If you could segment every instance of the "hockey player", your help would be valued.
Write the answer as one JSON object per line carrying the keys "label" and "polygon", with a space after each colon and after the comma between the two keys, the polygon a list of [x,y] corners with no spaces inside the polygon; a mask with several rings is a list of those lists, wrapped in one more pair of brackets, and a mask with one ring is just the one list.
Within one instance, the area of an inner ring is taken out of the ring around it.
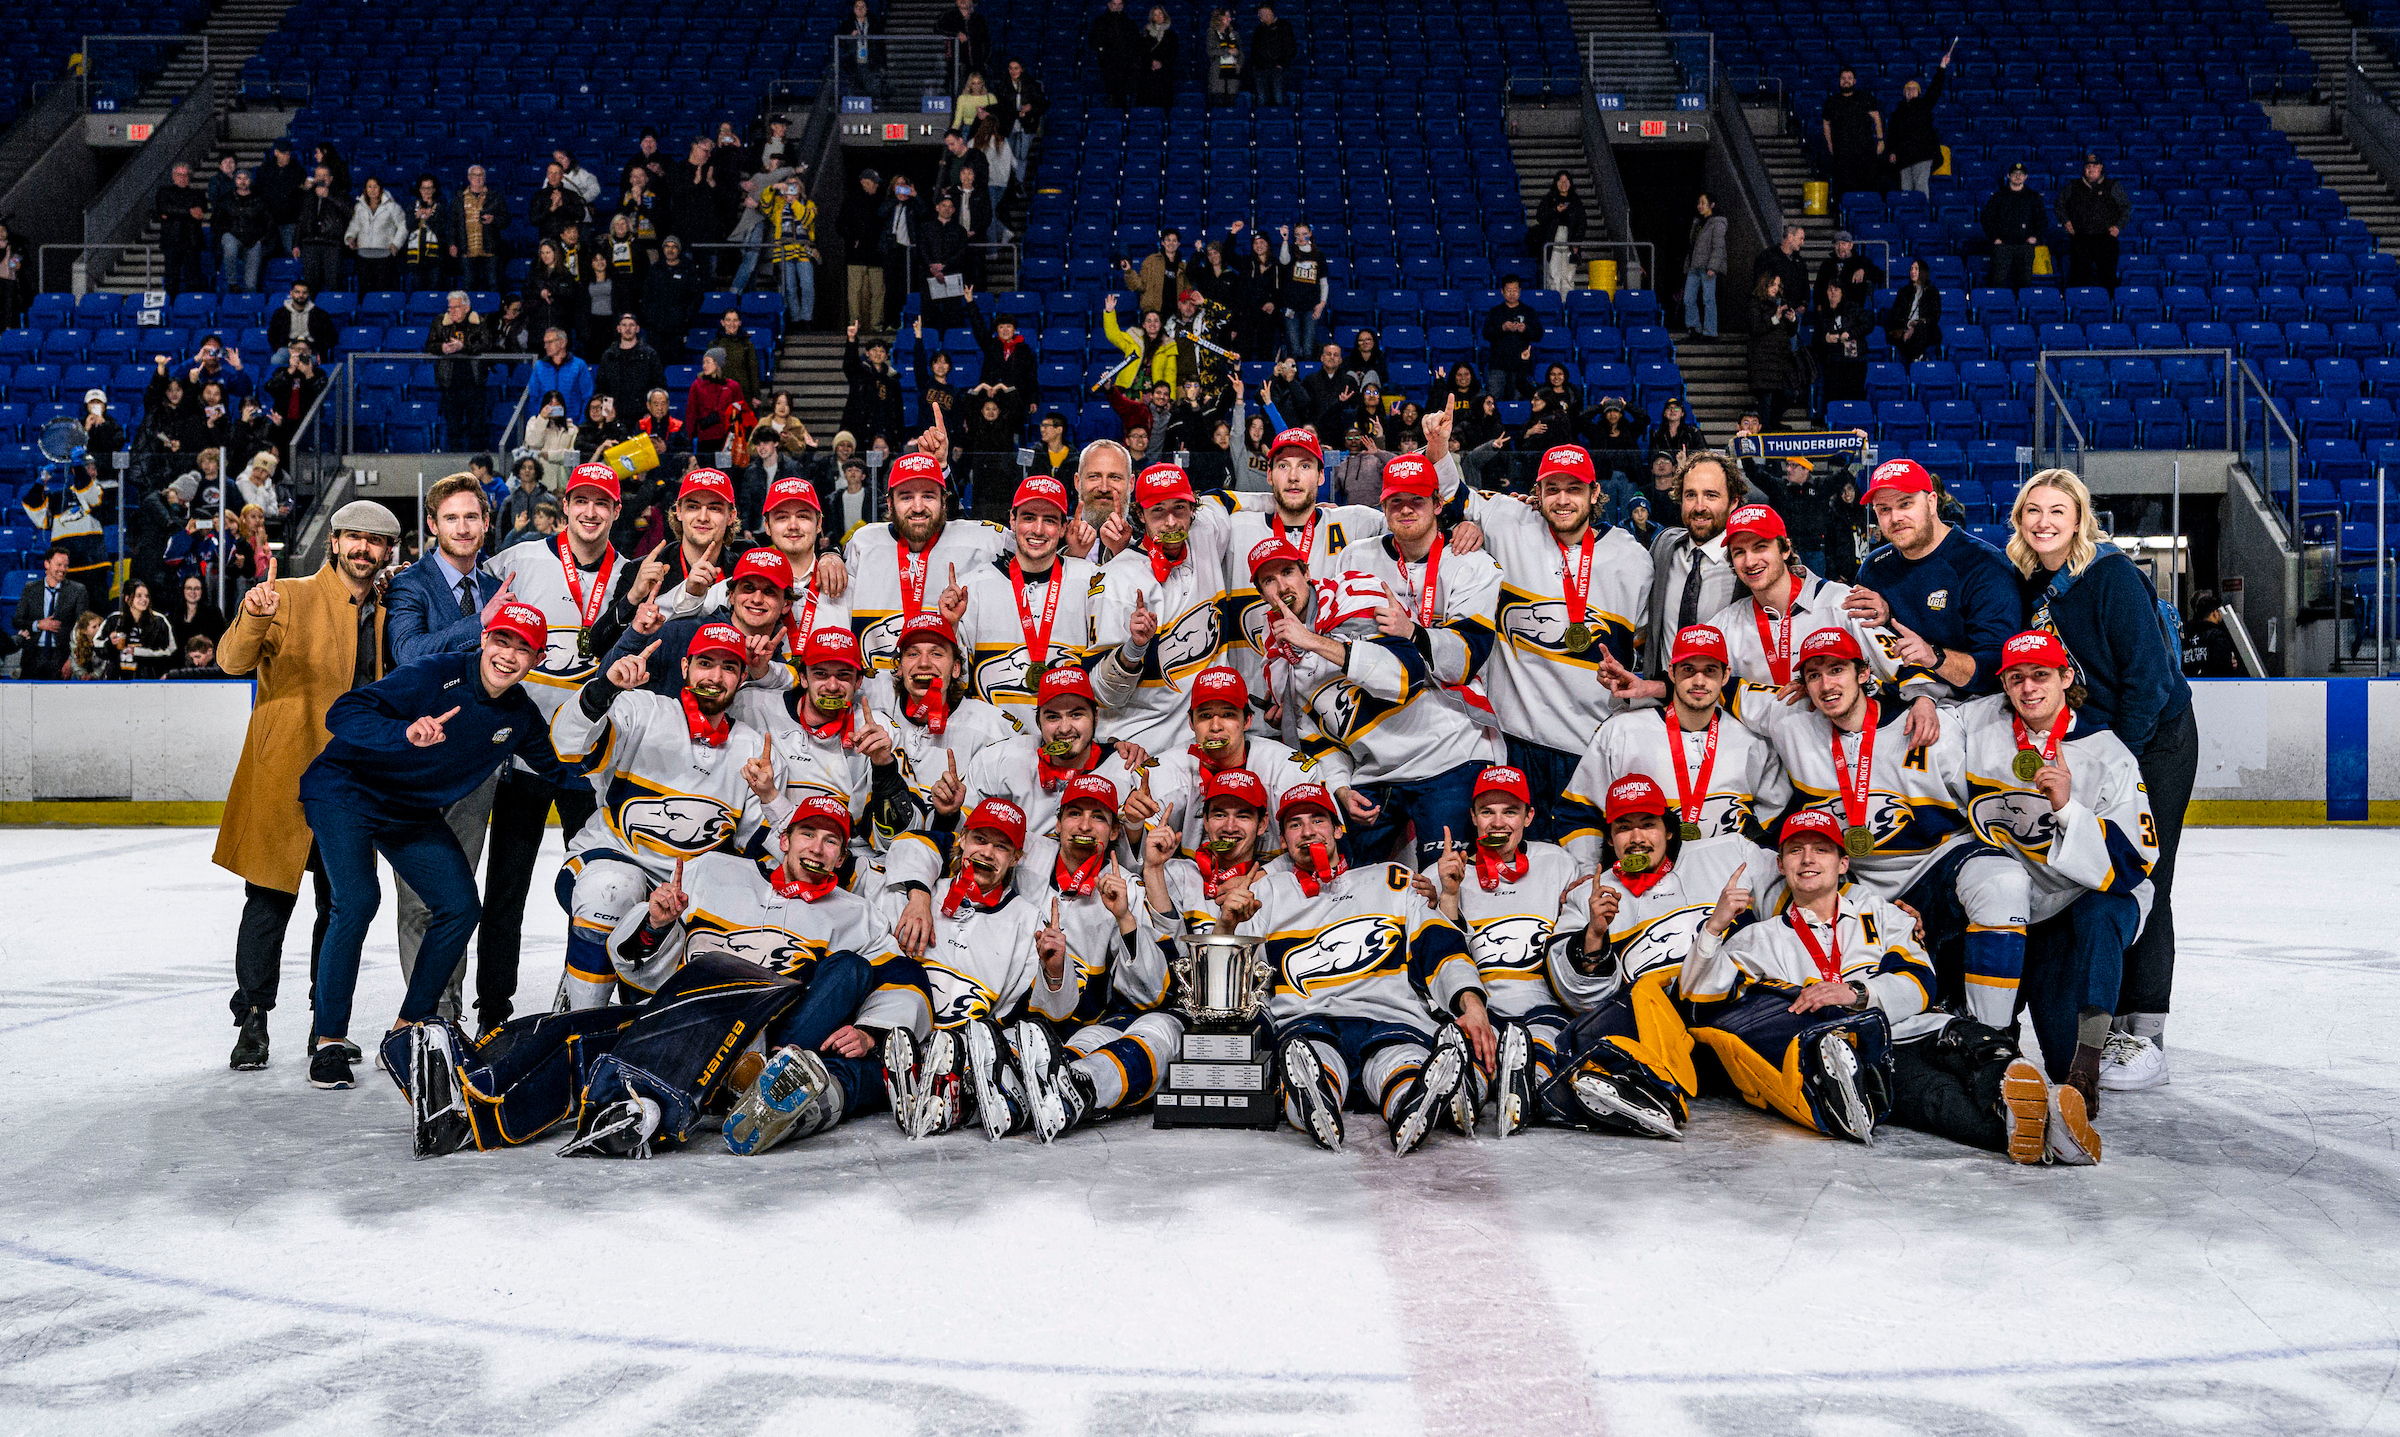
{"label": "hockey player", "polygon": [[676,586],[684,586],[693,601],[705,596],[723,577],[721,559],[734,534],[735,496],[732,480],[722,470],[698,466],[684,473],[668,515],[668,527],[676,538],[656,545],[614,594],[607,613],[595,624],[595,651],[605,653],[612,649],[644,603],[655,602]]}
{"label": "hockey player", "polygon": [[[1491,710],[1506,738],[1507,762],[1525,773],[1532,787],[1550,796],[1562,792],[1596,729],[1624,705],[1597,676],[1601,654],[1635,667],[1653,579],[1652,561],[1637,540],[1596,518],[1597,479],[1592,455],[1577,445],[1556,446],[1543,454],[1536,468],[1532,501],[1470,489],[1448,447],[1449,413],[1427,415],[1426,457],[1435,463],[1446,503],[1463,500],[1464,514],[1485,530],[1487,548],[1503,576],[1493,621],[1498,638],[1486,671]],[[1566,816],[1557,804],[1547,804],[1534,829],[1536,839],[1556,842],[1566,831]]]}
{"label": "hockey player", "polygon": [[609,653],[608,663],[633,654],[654,638],[660,643],[652,681],[658,691],[671,696],[676,686],[672,677],[694,633],[707,622],[729,624],[744,637],[752,658],[752,676],[764,676],[772,665],[784,668],[776,682],[788,686],[804,643],[792,630],[791,601],[794,575],[787,559],[773,548],[752,548],[741,554],[730,571],[709,591],[723,595],[724,605],[701,616],[667,620],[656,603],[637,606],[634,620]]}
{"label": "hockey player", "polygon": [[[1268,539],[1279,539],[1300,554],[1309,578],[1330,579],[1337,575],[1336,559],[1350,543],[1379,536],[1386,531],[1382,511],[1368,506],[1320,503],[1324,482],[1323,448],[1317,434],[1305,428],[1291,428],[1276,434],[1269,443],[1267,479],[1272,508],[1263,510],[1246,508],[1230,517],[1225,588],[1232,601],[1230,632],[1259,632],[1260,623],[1244,620],[1255,593],[1244,557]],[[1235,495],[1238,503],[1249,496]]]}
{"label": "hockey player", "polygon": [[1043,674],[1033,732],[1006,738],[980,749],[966,766],[964,803],[971,806],[989,797],[1006,798],[1026,814],[1029,835],[1045,839],[1056,835],[1063,794],[1074,779],[1089,774],[1098,775],[1124,796],[1126,822],[1145,826],[1168,806],[1181,807],[1180,772],[1162,782],[1151,777],[1155,765],[1137,744],[1099,741],[1094,737],[1099,715],[1090,677],[1080,668],[1062,665]]}
{"label": "hockey player", "polygon": [[2148,906],[2147,878],[2159,851],[2156,828],[2136,760],[2111,730],[2082,724],[2072,705],[2076,675],[2057,636],[2035,629],[2015,635],[2003,645],[1999,676],[2003,694],[1969,701],[1951,714],[1964,736],[1967,823],[1981,842],[2018,857],[2030,874],[2031,898],[2024,994],[2051,1080],[2072,1083],[2096,1117],[2098,1081],[2125,952],[2138,933]]}
{"label": "hockey player", "polygon": [[951,623],[938,612],[922,611],[896,632],[892,669],[868,678],[861,692],[878,724],[892,735],[900,789],[875,806],[871,847],[885,851],[899,835],[957,815],[965,806],[964,775],[982,749],[1013,737],[1015,730],[993,705],[966,695],[961,646]]}
{"label": "hockey player", "polygon": [[[988,799],[969,812],[954,836],[939,832],[931,839],[946,851],[947,865],[923,962],[931,1001],[933,1032],[922,1049],[896,1031],[885,1047],[886,1078],[896,1121],[906,1135],[917,1139],[954,1128],[967,1112],[967,1097],[993,1140],[1005,1134],[1013,1115],[1000,1083],[1008,1040],[1002,1028],[1029,1016],[1061,1023],[1073,1015],[1081,998],[1080,982],[1055,914],[1019,893],[1014,874],[1026,844],[1025,815],[1007,800]],[[896,885],[894,897],[923,885],[909,878]]]}
{"label": "hockey player", "polygon": [[1658,775],[1671,786],[1676,832],[1683,842],[1734,834],[1754,843],[1764,840],[1766,827],[1789,803],[1792,790],[1773,748],[1742,724],[1727,721],[1720,702],[1729,677],[1725,636],[1711,626],[1693,625],[1675,633],[1666,664],[1668,702],[1657,710],[1634,708],[1610,718],[1596,733],[1565,789],[1560,805],[1571,815],[1563,845],[1583,864],[1593,864],[1604,847],[1601,797],[1627,774]]}
{"label": "hockey player", "polygon": [[[847,626],[849,619],[848,605],[843,597],[847,574],[839,554],[819,554],[818,545],[823,519],[820,498],[812,482],[798,476],[787,476],[771,483],[763,502],[762,526],[772,550],[784,557],[794,578],[785,644],[778,656],[795,658],[809,635],[822,626]],[[731,575],[715,585],[696,592],[690,581],[664,586],[653,600],[664,617],[674,619],[721,611],[727,606]]]}
{"label": "hockey player", "polygon": [[1224,903],[1244,935],[1263,937],[1275,975],[1268,1011],[1282,1065],[1286,1118],[1329,1151],[1343,1142],[1342,1108],[1350,1101],[1381,1112],[1397,1155],[1417,1149],[1452,1100],[1471,1060],[1491,1074],[1497,1060],[1497,1038],[1486,1012],[1482,982],[1458,929],[1432,909],[1412,887],[1413,871],[1394,863],[1352,867],[1343,860],[1334,798],[1320,785],[1308,784],[1287,791],[1277,813],[1291,867],[1255,880],[1244,897]]}
{"label": "hockey player", "polygon": [[1216,662],[1223,643],[1222,605],[1229,540],[1223,508],[1199,505],[1185,471],[1169,463],[1146,467],[1135,481],[1134,498],[1147,532],[1138,546],[1117,555],[1103,568],[1103,591],[1095,618],[1095,643],[1103,653],[1092,664],[1094,686],[1102,704],[1104,736],[1133,741],[1153,753],[1175,753],[1189,743],[1188,702],[1190,680]]}
{"label": "hockey player", "polygon": [[1169,937],[1180,937],[1197,927],[1221,923],[1229,929],[1253,911],[1251,886],[1266,873],[1260,854],[1266,839],[1269,792],[1256,774],[1246,769],[1233,768],[1206,773],[1199,796],[1200,836],[1188,857],[1177,857],[1164,825],[1155,826],[1144,836],[1142,887],[1148,909]]}
{"label": "hockey player", "polygon": [[[1276,740],[1252,736],[1247,727],[1248,689],[1239,671],[1219,665],[1194,676],[1191,689],[1192,742],[1183,753],[1160,757],[1152,787],[1163,805],[1162,822],[1179,835],[1180,851],[1187,856],[1200,851],[1205,823],[1203,790],[1208,777],[1227,771],[1248,770],[1264,784],[1265,806],[1271,807],[1287,789],[1304,782],[1325,782],[1337,773],[1347,776],[1347,759],[1335,754],[1328,762],[1312,764]],[[1265,851],[1272,853],[1281,847],[1267,834]],[[1299,573],[1296,557],[1286,559],[1290,573]],[[1297,553],[1272,540],[1287,557]],[[1128,823],[1141,821],[1129,811]]]}
{"label": "hockey player", "polygon": [[890,521],[862,525],[852,534],[844,550],[852,623],[871,671],[883,671],[893,666],[901,630],[930,608],[940,607],[954,625],[960,616],[954,605],[964,600],[963,589],[953,596],[943,589],[988,564],[1008,549],[1008,532],[984,521],[947,517],[948,492],[940,461],[927,453],[907,453],[894,458],[886,472]]}
{"label": "hockey player", "polygon": [[1869,661],[1846,629],[1819,629],[1801,642],[1798,673],[1807,706],[1786,705],[1771,689],[1739,685],[1728,697],[1736,716],[1768,740],[1784,764],[1801,806],[1826,811],[1840,828],[1854,881],[1921,914],[1934,953],[1957,941],[1963,956],[1963,1002],[1966,1013],[1995,1029],[2011,1025],[2022,968],[2031,885],[2022,864],[1970,834],[1964,816],[1963,742],[1954,723],[1941,723],[1935,741],[1922,744],[1871,695]]}
{"label": "hockey player", "polygon": [[1695,934],[1727,882],[1738,875],[1773,873],[1775,856],[1739,832],[1689,838],[1667,792],[1645,773],[1616,778],[1604,793],[1608,865],[1567,896],[1548,955],[1551,982],[1577,1016],[1560,1040],[1551,1083],[1538,1091],[1540,1116],[1652,1136],[1680,1138],[1689,1119],[1688,1099],[1700,1090],[1691,1034],[1677,1000],[1678,982]]}
{"label": "hockey player", "polygon": [[862,829],[872,798],[880,791],[892,799],[906,796],[897,771],[893,739],[858,699],[864,675],[855,635],[845,628],[825,626],[811,634],[801,656],[804,665],[797,688],[775,688],[780,666],[769,667],[769,681],[746,684],[734,700],[733,717],[764,735],[758,758],[744,763],[745,781],[773,819],[812,794],[837,798],[851,815],[854,834]]}
{"label": "hockey player", "polygon": [[1500,588],[1500,569],[1489,555],[1451,553],[1436,525],[1436,476],[1421,455],[1403,454],[1383,466],[1383,508],[1391,531],[1380,539],[1353,542],[1340,556],[1345,589],[1358,574],[1384,594],[1373,610],[1336,615],[1337,631],[1323,635],[1288,611],[1274,617],[1273,638],[1314,660],[1295,677],[1306,692],[1307,751],[1344,750],[1353,768],[1350,784],[1338,792],[1349,826],[1347,849],[1358,862],[1378,861],[1393,850],[1404,827],[1414,824],[1417,868],[1439,856],[1441,830],[1469,831],[1469,800],[1476,775],[1502,755],[1489,710],[1474,686],[1494,646],[1493,614]]}
{"label": "hockey player", "polygon": [[967,609],[958,629],[968,652],[970,692],[1001,710],[1019,733],[1033,728],[1033,713],[1045,674],[1062,666],[1088,666],[1092,654],[1094,611],[1101,584],[1098,567],[1060,553],[1070,502],[1064,485],[1050,476],[1034,473],[1019,483],[1008,516],[1014,551],[972,571],[964,581]]}
{"label": "hockey player", "polygon": [[669,878],[675,863],[715,849],[737,851],[763,822],[763,811],[743,776],[744,760],[761,749],[763,736],[728,713],[746,678],[751,653],[743,636],[729,625],[713,623],[699,628],[681,664],[685,686],[674,699],[649,691],[648,651],[622,659],[591,680],[552,718],[551,741],[562,758],[583,763],[603,801],[600,811],[569,841],[569,857],[559,881],[570,915],[564,1007],[590,1007],[607,1001],[617,980],[604,945],[626,915],[646,900],[650,889]]}
{"label": "hockey player", "polygon": [[1477,1112],[1490,1096],[1496,1133],[1504,1138],[1518,1132],[1532,1115],[1534,1092],[1551,1080],[1557,1040],[1569,1017],[1548,977],[1547,952],[1562,900],[1579,867],[1562,847],[1528,839],[1536,812],[1527,775],[1511,766],[1487,767],[1475,780],[1470,809],[1474,825],[1471,844],[1453,843],[1447,833],[1441,858],[1416,880],[1418,892],[1464,933],[1499,1038],[1496,1074],[1470,1070],[1453,1114],[1462,1130],[1472,1133]]}

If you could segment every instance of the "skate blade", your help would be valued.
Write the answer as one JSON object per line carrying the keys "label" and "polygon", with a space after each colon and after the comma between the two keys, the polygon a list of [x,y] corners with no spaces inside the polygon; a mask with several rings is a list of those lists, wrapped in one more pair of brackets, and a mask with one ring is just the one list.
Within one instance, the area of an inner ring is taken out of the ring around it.
{"label": "skate blade", "polygon": [[1680,1142],[1686,1137],[1683,1128],[1668,1115],[1626,1099],[1610,1079],[1582,1073],[1572,1080],[1572,1087],[1579,1100],[1589,1108],[1600,1110],[1630,1126],[1637,1134],[1658,1137]]}
{"label": "skate blade", "polygon": [[989,1141],[997,1142],[1006,1136],[1008,1124],[1007,1101],[999,1083],[997,1051],[991,1030],[981,1023],[973,1023],[966,1030],[967,1058],[980,1120]]}
{"label": "skate blade", "polygon": [[1456,1049],[1445,1046],[1437,1048],[1426,1069],[1423,1080],[1425,1088],[1421,1101],[1393,1135],[1395,1155],[1405,1155],[1417,1149],[1429,1135],[1435,1117],[1450,1100],[1465,1075]]}
{"label": "skate blade", "polygon": [[2048,1130],[2051,1119],[2050,1086],[2040,1069],[2021,1057],[2008,1065],[2001,1079],[2001,1096],[2009,1117],[2006,1151],[2011,1160],[2020,1164],[2039,1165],[2048,1157]]}

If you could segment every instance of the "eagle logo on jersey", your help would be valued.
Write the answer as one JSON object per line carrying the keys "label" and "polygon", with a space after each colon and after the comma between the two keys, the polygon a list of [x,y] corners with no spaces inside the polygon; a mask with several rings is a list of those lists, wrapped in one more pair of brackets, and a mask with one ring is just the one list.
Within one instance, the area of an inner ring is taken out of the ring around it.
{"label": "eagle logo on jersey", "polygon": [[[971,688],[978,696],[991,703],[1000,704],[1012,699],[1029,703],[1036,697],[1037,685],[1030,680],[1027,650],[1022,644],[1005,650],[978,650],[972,660]],[[1053,644],[1054,657],[1058,651]]]}
{"label": "eagle logo on jersey", "polygon": [[1543,949],[1551,933],[1551,923],[1533,915],[1518,915],[1493,920],[1474,929],[1469,949],[1482,978],[1539,980],[1544,976]]}
{"label": "eagle logo on jersey", "polygon": [[594,660],[584,657],[580,650],[581,629],[552,627],[538,670],[543,674],[560,677],[568,677],[594,667]]}
{"label": "eagle logo on jersey", "polygon": [[1983,781],[1970,778],[1969,822],[1977,836],[1987,842],[2033,854],[2046,854],[2055,840],[2058,828],[2057,818],[2046,796],[2035,790],[1987,786]]}
{"label": "eagle logo on jersey", "polygon": [[1212,662],[1222,645],[1222,632],[1218,605],[1212,600],[1195,606],[1176,618],[1172,624],[1162,627],[1153,641],[1159,673],[1175,679]]}
{"label": "eagle logo on jersey", "polygon": [[725,845],[735,831],[735,814],[716,800],[700,796],[680,795],[632,800],[618,810],[619,829],[630,839],[669,853],[691,856]]}
{"label": "eagle logo on jersey", "polygon": [[804,967],[822,956],[824,945],[820,940],[804,939],[783,930],[767,927],[727,930],[696,926],[688,938],[688,953],[693,957],[717,954],[741,959],[786,976],[795,976]]}
{"label": "eagle logo on jersey", "polygon": [[1369,914],[1346,919],[1287,949],[1281,959],[1285,987],[1304,996],[1312,996],[1393,968],[1400,959],[1405,935],[1397,919],[1387,915]]}
{"label": "eagle logo on jersey", "polygon": [[1688,957],[1695,936],[1713,906],[1713,902],[1700,902],[1653,918],[1635,933],[1622,936],[1611,934],[1617,950],[1621,972],[1627,982],[1654,968],[1682,962]]}
{"label": "eagle logo on jersey", "polygon": [[[1565,639],[1569,623],[1564,599],[1546,599],[1524,595],[1512,589],[1504,589],[1497,617],[1497,628],[1512,643],[1575,662],[1591,662],[1566,650]],[[1587,608],[1587,622],[1603,639],[1617,627],[1608,615]]]}
{"label": "eagle logo on jersey", "polygon": [[1320,685],[1308,698],[1308,709],[1321,734],[1338,743],[1346,743],[1358,727],[1368,705],[1368,695],[1356,685],[1338,677]]}
{"label": "eagle logo on jersey", "polygon": [[904,624],[904,614],[895,612],[871,619],[864,615],[855,615],[854,620],[858,622],[857,637],[862,660],[870,669],[890,667],[895,657],[898,635]]}
{"label": "eagle logo on jersey", "polygon": [[[990,1013],[991,996],[982,985],[950,968],[928,961],[923,966],[933,1010],[933,1022],[936,1027],[955,1027],[972,1018]],[[962,959],[968,956],[963,938],[954,934],[946,942],[946,946],[958,949]]]}
{"label": "eagle logo on jersey", "polygon": [[[1865,825],[1873,836],[1876,849],[1880,852],[1893,844],[1905,832],[1916,826],[1918,815],[1912,807],[1897,796],[1882,792],[1873,792],[1867,795]],[[1832,815],[1838,824],[1847,825],[1846,811],[1838,795],[1830,795],[1806,806],[1822,809]],[[1938,839],[1938,834],[1924,840],[1925,846]],[[1912,841],[1920,835],[1910,834]]]}

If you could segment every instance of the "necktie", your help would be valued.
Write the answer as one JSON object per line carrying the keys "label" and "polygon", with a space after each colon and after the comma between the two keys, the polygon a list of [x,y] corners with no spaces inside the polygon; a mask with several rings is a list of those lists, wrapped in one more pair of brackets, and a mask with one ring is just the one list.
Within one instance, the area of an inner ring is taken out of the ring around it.
{"label": "necktie", "polygon": [[459,581],[458,589],[459,597],[459,612],[461,616],[472,616],[476,611],[473,576],[470,574]]}
{"label": "necktie", "polygon": [[1686,550],[1689,562],[1679,602],[1677,629],[1689,627],[1697,623],[1702,584],[1702,566],[1706,557],[1700,547],[1695,544]]}

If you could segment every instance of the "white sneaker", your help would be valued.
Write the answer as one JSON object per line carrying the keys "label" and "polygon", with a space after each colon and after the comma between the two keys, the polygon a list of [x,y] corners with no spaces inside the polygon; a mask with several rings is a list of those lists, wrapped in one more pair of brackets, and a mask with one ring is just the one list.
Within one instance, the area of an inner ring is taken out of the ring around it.
{"label": "white sneaker", "polygon": [[2139,1091],[2166,1085],[2170,1080],[2164,1051],[2148,1039],[2124,1032],[2111,1032],[2104,1049],[2099,1084],[2102,1089],[2114,1091]]}

